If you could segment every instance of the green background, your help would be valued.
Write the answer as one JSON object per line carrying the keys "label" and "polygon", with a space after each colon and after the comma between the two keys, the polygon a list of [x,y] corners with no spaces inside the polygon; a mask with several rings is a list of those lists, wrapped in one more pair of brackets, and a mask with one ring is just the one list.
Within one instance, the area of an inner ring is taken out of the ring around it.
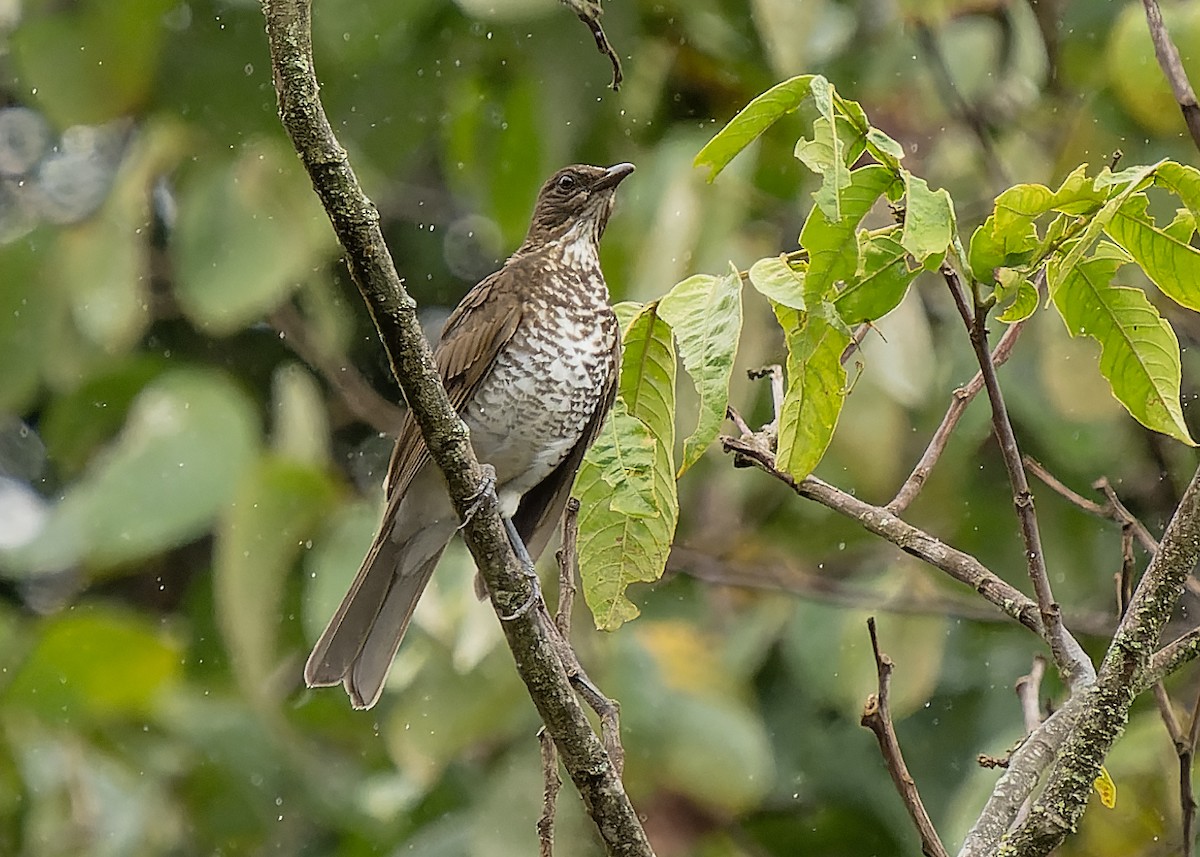
{"label": "green background", "polygon": [[[260,9],[247,0],[18,0],[0,5],[0,104],[31,109],[44,122],[41,160],[0,174],[0,809],[2,855],[529,855],[541,798],[535,719],[490,610],[471,595],[469,556],[456,544],[441,565],[377,709],[353,713],[339,690],[303,691],[300,665],[368,545],[378,512],[389,415],[363,422],[363,394],[339,395],[328,367],[344,359],[388,402],[400,398],[309,184],[279,126]],[[905,147],[907,168],[951,192],[964,230],[989,214],[993,195],[1015,181],[1057,184],[1075,165],[1197,158],[1155,62],[1138,3],[1074,2],[1049,23],[1025,3],[803,0],[612,0],[603,19],[627,75],[618,94],[585,26],[553,0],[319,0],[313,24],[317,65],[328,115],[382,218],[399,269],[435,329],[448,309],[520,241],[539,182],[566,162],[636,162],[604,241],[603,262],[615,299],[653,300],[692,272],[723,273],[794,246],[816,182],[791,155],[803,118],[789,116],[709,186],[691,158],[752,96],[794,73],[821,72]],[[864,618],[877,614],[883,647],[896,661],[893,708],[907,760],[946,842],[958,843],[996,778],[974,758],[1004,753],[1023,728],[1012,686],[1042,647],[952,582],[713,450],[680,481],[680,528],[666,581],[630,591],[644,616],[604,636],[578,611],[575,643],[592,676],[621,703],[629,788],[660,855],[914,854],[918,843],[858,712],[875,679]],[[1079,491],[1104,474],[1153,531],[1159,532],[1193,456],[1124,416],[1096,371],[1096,350],[1048,315],[1036,317],[1001,376],[1022,446]],[[907,475],[957,387],[972,376],[971,351],[938,277],[922,277],[851,368],[854,389],[818,476],[884,504]],[[1025,571],[1009,491],[982,401],[971,408],[909,518],[1022,586]],[[1179,835],[1174,750],[1145,699],[1106,765],[1119,789],[1116,809],[1093,808],[1063,854],[1164,854]],[[1038,490],[1051,579],[1069,623],[1098,654],[1112,623],[1119,532]],[[784,348],[768,306],[749,293],[732,402],[760,423],[769,418],[767,392],[739,371],[783,359]],[[559,853],[600,854],[571,788],[560,799]],[[1200,76],[1200,11],[1166,8],[1187,67]],[[1164,307],[1184,345],[1184,414],[1195,397],[1197,321]],[[941,65],[995,151],[989,157],[944,81]],[[1197,690],[1186,672],[1169,687],[1188,706]],[[38,142],[0,134],[0,156]]]}

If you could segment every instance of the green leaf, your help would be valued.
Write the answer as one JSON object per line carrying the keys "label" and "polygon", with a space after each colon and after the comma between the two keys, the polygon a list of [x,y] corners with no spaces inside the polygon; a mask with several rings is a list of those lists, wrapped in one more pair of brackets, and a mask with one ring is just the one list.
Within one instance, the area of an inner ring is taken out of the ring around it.
{"label": "green leaf", "polygon": [[187,316],[214,334],[237,331],[280,303],[296,286],[335,251],[333,234],[295,157],[275,146],[258,145],[248,148],[235,162],[203,170],[181,186],[177,231],[178,275],[175,292]]}
{"label": "green leaf", "polygon": [[783,116],[797,109],[805,98],[809,96],[814,75],[802,75],[780,83],[757,97],[744,108],[695,155],[694,166],[709,166],[707,181],[712,182],[734,157]]}
{"label": "green leaf", "polygon": [[1145,426],[1194,446],[1183,418],[1180,402],[1181,365],[1178,341],[1170,325],[1162,319],[1141,290],[1110,283],[1116,271],[1128,259],[1116,248],[1102,245],[1094,256],[1063,273],[1057,269],[1061,263],[1051,261],[1047,278],[1052,285],[1050,295],[1071,336],[1086,335],[1096,340],[1101,345],[1100,372],[1109,382],[1114,395],[1134,418]]}
{"label": "green leaf", "polygon": [[813,193],[815,203],[831,222],[843,220],[842,193],[852,183],[846,156],[846,145],[838,132],[837,121],[834,111],[834,89],[825,78],[819,75],[813,77],[810,87],[820,117],[813,122],[813,140],[801,139],[797,142],[794,155],[810,169],[822,177],[821,187]]}
{"label": "green leaf", "polygon": [[1196,231],[1197,225],[1196,215],[1190,209],[1181,208],[1176,210],[1176,215],[1172,222],[1163,228],[1164,232],[1177,241],[1188,244]]}
{"label": "green leaf", "polygon": [[619,398],[615,401],[610,415],[593,445],[589,460],[597,469],[596,475],[607,485],[611,498],[608,506],[613,512],[632,517],[655,517],[658,513],[655,504],[653,473],[656,453],[656,442],[647,425],[629,413],[623,400]]}
{"label": "green leaf", "polygon": [[1011,269],[998,269],[999,279],[1003,288],[996,291],[1003,293],[1003,300],[1011,300],[1008,306],[996,316],[999,321],[1010,324],[1026,319],[1036,311],[1039,301],[1037,289],[1027,277]]}
{"label": "green leaf", "polygon": [[624,594],[630,583],[656,581],[664,570],[678,515],[673,455],[674,437],[676,359],[670,325],[658,315],[657,304],[651,302],[633,319],[625,333],[619,395],[628,414],[643,424],[654,441],[652,476],[653,516],[624,514],[616,510],[634,508],[637,501],[615,498],[613,486],[603,476],[613,453],[601,445],[602,438],[588,451],[572,492],[580,499],[578,551],[585,598],[598,628],[612,630],[638,614],[638,609]]}
{"label": "green leaf", "polygon": [[1159,164],[1154,175],[1155,184],[1174,193],[1195,217],[1200,218],[1200,172],[1197,168],[1172,161],[1166,161]]}
{"label": "green leaf", "polygon": [[901,243],[890,235],[871,236],[864,232],[859,232],[859,268],[855,275],[835,297],[833,303],[844,324],[852,325],[881,318],[895,308],[903,298],[909,286],[920,270],[910,270],[907,263],[908,255]]}
{"label": "green leaf", "polygon": [[756,290],[773,301],[798,310],[805,310],[805,272],[807,265],[803,262],[789,262],[784,254],[759,260],[752,265],[748,273],[749,279]]}
{"label": "green leaf", "polygon": [[659,303],[659,313],[673,330],[684,369],[691,378],[699,399],[697,427],[684,441],[682,457],[676,477],[680,476],[697,461],[716,437],[725,418],[729,397],[729,385],[742,327],[741,279],[736,267],[731,265],[731,272],[723,277],[696,275],[678,283]]}
{"label": "green leaf", "polygon": [[775,305],[775,314],[785,334],[788,348],[786,390],[779,420],[779,433],[776,465],[798,481],[809,475],[823,456],[832,437],[846,394],[846,374],[841,362],[841,355],[850,340],[843,327],[828,316],[836,316],[831,307],[816,313],[799,313],[790,308]]}
{"label": "green leaf", "polygon": [[102,569],[139,559],[193,539],[203,533],[233,493],[243,471],[257,450],[259,429],[254,408],[243,392],[225,377],[211,370],[179,369],[161,376],[136,396],[126,424],[112,446],[97,457],[54,510],[41,534],[31,543],[2,555],[4,567],[26,572],[64,569],[82,561]]}
{"label": "green leaf", "polygon": [[80,720],[148,716],[159,693],[180,675],[181,643],[157,620],[149,621],[126,611],[89,605],[40,621],[33,649],[17,670],[3,697],[6,706],[29,708],[48,720],[76,723]]}
{"label": "green leaf", "polygon": [[1147,211],[1148,199],[1142,194],[1135,194],[1116,210],[1114,215],[1104,227],[1108,236],[1127,251],[1159,289],[1174,301],[1189,309],[1200,310],[1200,252],[1164,229],[1158,228]]}
{"label": "green leaf", "polygon": [[858,224],[893,181],[894,177],[884,166],[868,165],[849,173],[849,180],[841,196],[841,220],[831,220],[824,208],[815,205],[810,211],[799,237],[800,245],[808,251],[809,261],[804,283],[806,299],[811,306],[830,295],[836,283],[852,279],[859,266],[857,230]]}
{"label": "green leaf", "polygon": [[998,214],[991,216],[973,232],[969,245],[968,256],[971,273],[975,280],[984,283],[994,282],[996,269],[1018,267],[1030,262],[1038,246],[1038,234],[1032,218],[1007,218],[1005,228],[999,227]]}
{"label": "green leaf", "polygon": [[948,249],[953,238],[955,223],[952,201],[946,189],[931,191],[926,181],[906,171],[902,171],[906,190],[906,208],[901,243],[918,262],[925,263],[932,257],[938,257]]}
{"label": "green leaf", "polygon": [[331,507],[337,491],[323,471],[281,459],[265,457],[244,476],[232,503],[225,508],[216,531],[213,588],[217,622],[222,632],[235,674],[251,697],[262,700],[271,697],[271,677],[277,666],[277,637],[284,610],[284,582],[303,545]]}
{"label": "green leaf", "polygon": [[[1088,222],[1081,235],[1068,245],[1069,249],[1060,263],[1051,267],[1059,277],[1066,277],[1074,266],[1080,262],[1084,255],[1093,245],[1119,210],[1155,172],[1162,162],[1153,165],[1130,168],[1114,175],[1106,167],[1096,179],[1094,185],[1097,189],[1124,186],[1103,205]],[[1048,278],[1049,286],[1052,292],[1058,284]]]}

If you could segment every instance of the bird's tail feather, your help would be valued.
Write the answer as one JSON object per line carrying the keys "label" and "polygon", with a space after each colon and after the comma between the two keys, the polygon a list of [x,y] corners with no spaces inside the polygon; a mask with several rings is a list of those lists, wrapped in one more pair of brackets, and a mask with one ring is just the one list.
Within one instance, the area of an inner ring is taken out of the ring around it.
{"label": "bird's tail feather", "polygon": [[355,708],[370,708],[378,701],[388,671],[420,597],[453,533],[453,527],[443,534],[440,527],[430,527],[402,543],[395,542],[388,527],[378,535],[345,597],[314,647],[305,666],[304,677],[308,687],[344,684]]}

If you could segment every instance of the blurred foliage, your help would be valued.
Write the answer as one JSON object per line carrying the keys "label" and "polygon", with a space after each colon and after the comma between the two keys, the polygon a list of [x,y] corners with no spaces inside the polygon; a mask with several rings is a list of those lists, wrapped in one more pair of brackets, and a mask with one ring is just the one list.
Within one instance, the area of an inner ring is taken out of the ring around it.
{"label": "blurred foliage", "polygon": [[[350,373],[391,402],[399,399],[370,324],[278,123],[259,5],[247,0],[10,0],[0,4],[0,780],[0,853],[26,855],[531,854],[541,793],[533,714],[489,610],[474,600],[466,551],[449,551],[421,606],[379,708],[352,713],[342,693],[301,691],[300,664],[371,539],[390,442]],[[1121,149],[1126,164],[1197,160],[1176,108],[1169,101],[1135,2],[1071,2],[1051,21],[1045,4],[970,0],[668,0],[606,3],[605,25],[627,72],[620,93],[607,91],[610,69],[577,19],[552,0],[321,0],[314,14],[316,53],[325,107],[380,213],[399,267],[431,324],[520,240],[538,183],[562,163],[635,161],[602,250],[613,297],[647,303],[696,272],[720,273],[793,248],[819,183],[792,156],[813,115],[786,115],[710,186],[691,160],[721,125],[755,96],[794,74],[822,74],[903,147],[907,168],[953,196],[962,231],[982,224],[998,191],[1019,181],[1057,187],[1080,162],[1096,173]],[[1002,753],[1022,731],[1012,686],[1041,646],[1027,632],[990,621],[966,592],[855,527],[710,451],[679,481],[679,529],[665,582],[628,591],[643,617],[609,636],[578,620],[577,645],[594,678],[622,702],[628,784],[661,855],[912,854],[916,840],[858,711],[875,680],[863,618],[878,613],[883,646],[896,661],[894,710],[910,767],[948,844],[961,838],[995,779],[974,757]],[[1168,515],[1193,456],[1128,419],[1097,372],[1098,349],[1039,313],[1001,374],[1022,447],[1077,489],[1106,474],[1153,531]],[[877,503],[891,498],[972,367],[969,347],[940,281],[923,274],[850,368],[853,388],[818,474]],[[970,410],[909,517],[1022,586],[1024,567],[1006,479],[980,402]],[[1106,765],[1119,789],[1115,810],[1094,809],[1063,854],[1158,855],[1179,836],[1174,752],[1145,699]],[[1039,489],[1038,506],[1056,595],[1095,653],[1113,613],[1111,575],[1120,565],[1118,533]],[[747,303],[731,398],[752,423],[769,419],[769,393],[743,370],[786,359],[786,343],[765,303]],[[1183,416],[1195,435],[1196,320],[1163,303],[1183,348]],[[599,854],[586,819],[567,789],[557,834],[563,854]],[[1166,8],[1187,68],[1200,75],[1195,3]],[[1168,683],[1179,700],[1196,696],[1190,671]],[[680,379],[681,412],[695,414],[697,391]],[[891,222],[876,209],[864,227]]]}

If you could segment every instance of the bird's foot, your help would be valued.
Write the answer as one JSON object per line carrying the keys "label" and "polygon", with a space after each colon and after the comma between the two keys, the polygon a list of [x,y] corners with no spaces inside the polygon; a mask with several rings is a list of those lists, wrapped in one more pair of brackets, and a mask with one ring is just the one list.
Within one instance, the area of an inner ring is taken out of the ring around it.
{"label": "bird's foot", "polygon": [[540,581],[535,570],[534,563],[515,525],[508,516],[502,517],[510,544],[520,564],[525,575],[531,580],[531,591],[529,596],[523,604],[510,614],[499,616],[504,621],[512,621],[527,613],[532,606],[541,598]]}
{"label": "bird's foot", "polygon": [[491,502],[495,502],[495,491],[497,483],[496,471],[492,465],[481,462],[480,466],[482,477],[477,489],[468,500],[466,509],[463,515],[462,520],[458,528],[460,531],[468,525],[475,515]]}

